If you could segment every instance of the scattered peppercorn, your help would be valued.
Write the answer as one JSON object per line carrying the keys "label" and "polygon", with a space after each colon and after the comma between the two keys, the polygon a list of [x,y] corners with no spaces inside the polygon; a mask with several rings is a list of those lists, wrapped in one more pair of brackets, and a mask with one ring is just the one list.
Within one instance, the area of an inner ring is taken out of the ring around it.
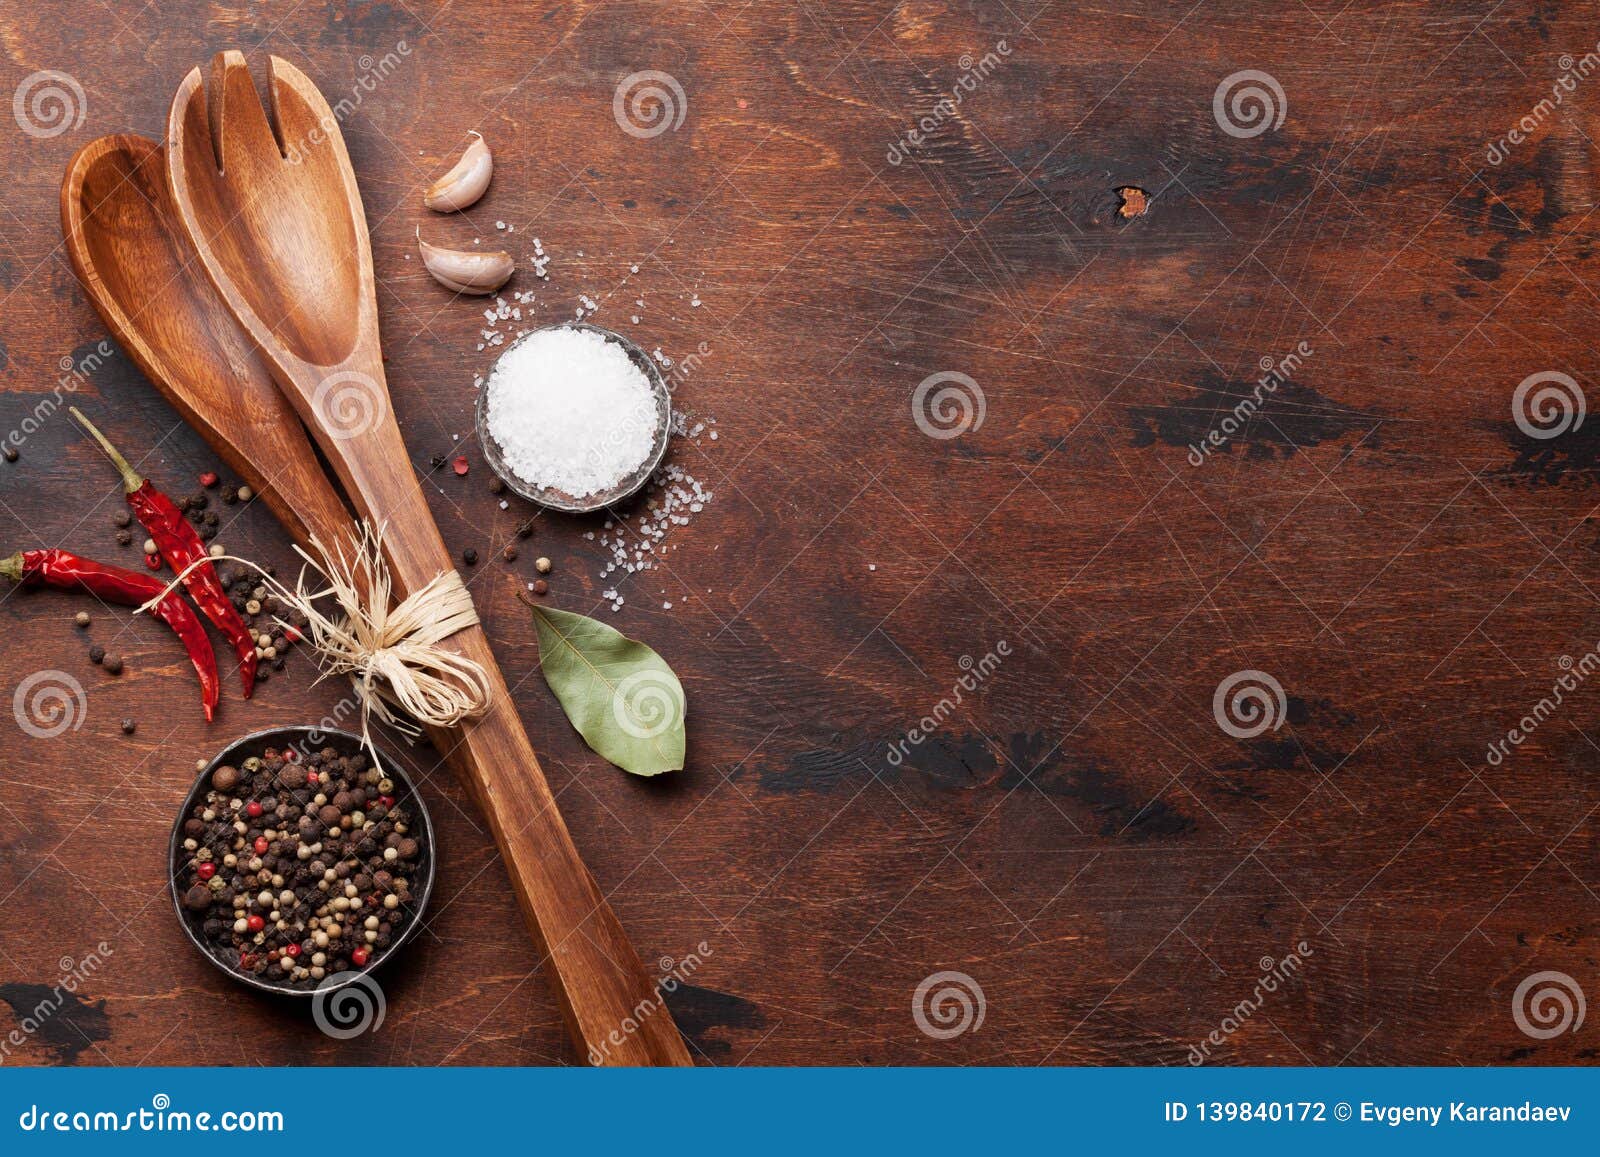
{"label": "scattered peppercorn", "polygon": [[208,489],[215,488],[219,483],[219,477],[217,473],[212,471],[205,471],[200,474],[198,480],[201,485]]}
{"label": "scattered peppercorn", "polygon": [[74,617],[75,624],[80,628],[87,628],[91,623],[91,618],[87,611],[78,611]]}
{"label": "scattered peppercorn", "polygon": [[97,645],[90,647],[89,656],[92,663],[101,664],[106,657],[106,653],[104,647]]}
{"label": "scattered peppercorn", "polygon": [[538,572],[542,574],[548,574],[552,569],[552,564],[550,559],[546,557],[540,557],[535,562],[535,567]]}
{"label": "scattered peppercorn", "polygon": [[472,548],[465,548],[462,553],[462,557],[464,564],[471,566],[476,564],[478,560],[478,552]]}
{"label": "scattered peppercorn", "polygon": [[534,530],[534,523],[532,519],[529,519],[520,524],[516,531],[517,538],[525,539],[530,538]]}
{"label": "scattered peppercorn", "polygon": [[121,730],[126,735],[131,735],[135,733],[137,725],[133,719],[126,718],[121,721]]}
{"label": "scattered peppercorn", "polygon": [[153,571],[160,569],[162,564],[159,554],[151,552],[147,552],[145,556],[145,564],[147,568]]}
{"label": "scattered peppercorn", "polygon": [[502,556],[505,561],[510,562],[514,561],[517,557],[517,552],[514,546],[508,545],[502,550]]}
{"label": "scattered peppercorn", "polygon": [[158,546],[152,538],[148,538],[144,540],[142,549],[144,554],[149,555],[155,555],[159,553]]}
{"label": "scattered peppercorn", "polygon": [[469,470],[469,464],[466,456],[457,456],[453,461],[452,466],[454,473],[459,476],[465,476]]}
{"label": "scattered peppercorn", "polygon": [[495,495],[499,495],[503,493],[505,489],[505,485],[502,479],[497,476],[491,476],[488,486],[490,493]]}
{"label": "scattered peppercorn", "polygon": [[431,469],[437,470],[443,468],[446,464],[447,460],[444,455],[436,453],[430,456],[429,463]]}
{"label": "scattered peppercorn", "polygon": [[108,674],[115,676],[121,674],[123,670],[123,662],[121,658],[116,656],[105,656],[101,665]]}
{"label": "scattered peppercorn", "polygon": [[114,525],[119,528],[128,528],[131,524],[131,513],[125,509],[121,509],[114,514],[112,520]]}
{"label": "scattered peppercorn", "polygon": [[7,462],[14,462],[18,460],[19,454],[16,448],[10,444],[6,444],[0,451]]}
{"label": "scattered peppercorn", "polygon": [[126,547],[132,544],[132,535],[130,531],[126,530],[120,530],[116,536],[116,540],[120,546]]}
{"label": "scattered peppercorn", "polygon": [[545,580],[541,579],[535,581],[532,585],[534,595],[542,596],[548,593],[548,584]]}
{"label": "scattered peppercorn", "polygon": [[238,488],[237,497],[240,502],[248,502],[255,496],[252,488],[247,485],[243,485]]}

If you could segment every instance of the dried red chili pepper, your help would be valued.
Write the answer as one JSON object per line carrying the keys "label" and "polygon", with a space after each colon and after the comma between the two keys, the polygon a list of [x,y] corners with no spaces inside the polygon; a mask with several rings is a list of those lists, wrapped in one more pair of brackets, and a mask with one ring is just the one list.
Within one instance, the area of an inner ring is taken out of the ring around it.
{"label": "dried red chili pepper", "polygon": [[41,585],[90,593],[108,602],[137,607],[159,598],[151,609],[153,614],[167,624],[181,640],[199,676],[206,719],[210,722],[220,698],[220,685],[214,653],[201,621],[176,590],[167,591],[167,584],[156,577],[80,558],[63,550],[22,551],[0,561],[0,576],[24,585]]}
{"label": "dried red chili pepper", "polygon": [[128,504],[163,556],[179,575],[198,606],[231,644],[239,660],[244,697],[251,697],[258,665],[256,638],[244,623],[222,585],[203,541],[169,497],[136,472],[89,420],[75,407],[70,408],[75,419],[91,435],[122,475]]}

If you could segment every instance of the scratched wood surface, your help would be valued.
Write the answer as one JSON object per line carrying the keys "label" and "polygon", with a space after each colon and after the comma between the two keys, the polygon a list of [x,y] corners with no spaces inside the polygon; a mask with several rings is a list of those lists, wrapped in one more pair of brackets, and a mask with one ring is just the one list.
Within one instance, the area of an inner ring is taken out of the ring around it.
{"label": "scratched wood surface", "polygon": [[[113,540],[114,478],[54,405],[69,393],[176,494],[216,460],[121,356],[90,357],[105,335],[59,248],[56,188],[71,153],[105,132],[157,133],[180,75],[224,46],[290,57],[336,104],[367,201],[394,407],[447,543],[483,556],[467,577],[578,844],[645,960],[688,975],[667,998],[701,1063],[1187,1063],[1201,1047],[1211,1063],[1582,1063],[1596,1056],[1592,1024],[1545,1035],[1537,991],[1600,984],[1600,690],[1585,683],[1600,633],[1600,420],[1546,438],[1525,379],[1575,402],[1596,378],[1595,43],[1600,5],[1008,3],[696,3],[68,5],[53,1],[6,8],[3,89],[24,94],[0,140],[9,189],[0,210],[0,425],[22,436],[18,461],[0,464],[3,550],[43,544],[134,562]],[[57,670],[86,689],[74,729],[43,739],[6,720],[0,764],[0,1030],[22,1033],[4,1057],[36,1063],[575,1063],[481,820],[429,751],[411,752],[440,832],[440,875],[426,934],[382,974],[385,1022],[350,1041],[228,983],[183,942],[162,883],[165,838],[196,761],[251,729],[317,721],[340,699],[299,655],[249,704],[232,697],[206,727],[183,659],[157,626],[105,609],[80,633],[72,597],[40,592],[0,600],[0,693]],[[571,318],[586,294],[604,323],[675,360],[678,404],[706,427],[672,456],[713,494],[648,573],[603,577],[602,520],[541,516],[515,563],[498,556],[530,509],[495,497],[471,434],[473,378],[492,363],[479,306],[451,299],[408,256],[419,223],[431,241],[511,249],[527,325]],[[542,553],[554,561],[552,604],[605,617],[668,657],[690,696],[689,767],[658,782],[631,779],[585,751],[541,681],[529,618],[514,597]],[[487,198],[459,219],[426,214],[417,196],[478,128],[499,165]],[[219,541],[287,568],[288,540],[262,508],[230,508]],[[657,134],[614,101],[626,78],[651,69],[676,109]],[[1267,692],[1267,730],[1215,707],[1217,688],[1241,671]],[[1259,134],[1217,89],[1248,69],[1273,105]],[[108,954],[58,1011],[23,1030],[42,1000],[103,941]],[[30,101],[42,69],[68,74],[66,120],[45,124]],[[91,640],[127,656],[118,680],[87,662]],[[1263,365],[1295,353],[1291,372],[1253,404]],[[1221,447],[1191,452],[1249,400]],[[460,452],[472,465],[465,479],[429,463]],[[550,258],[548,282],[532,276],[533,238]]]}

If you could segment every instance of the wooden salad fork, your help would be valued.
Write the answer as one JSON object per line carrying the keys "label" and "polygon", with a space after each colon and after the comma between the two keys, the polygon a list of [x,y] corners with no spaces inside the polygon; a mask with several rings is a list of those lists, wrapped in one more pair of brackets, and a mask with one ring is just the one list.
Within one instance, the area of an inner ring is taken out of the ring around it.
{"label": "wooden salad fork", "polygon": [[[335,116],[310,79],[282,59],[270,57],[269,93],[273,116],[270,124],[241,53],[230,51],[213,58],[208,100],[198,67],[184,78],[170,108],[165,152],[168,184],[177,218],[207,277],[330,462],[361,517],[384,531],[384,554],[400,596],[419,589],[453,565],[418,484],[390,405],[379,342],[374,274],[362,201]],[[452,634],[443,645],[481,665],[491,678],[492,705],[481,717],[433,738],[475,795],[502,852],[521,907],[544,952],[571,1034],[591,1062],[627,1065],[689,1065],[688,1051],[655,987],[570,839],[481,626]],[[280,464],[286,469],[319,469],[310,457]],[[208,388],[227,391],[231,383],[215,379]]]}

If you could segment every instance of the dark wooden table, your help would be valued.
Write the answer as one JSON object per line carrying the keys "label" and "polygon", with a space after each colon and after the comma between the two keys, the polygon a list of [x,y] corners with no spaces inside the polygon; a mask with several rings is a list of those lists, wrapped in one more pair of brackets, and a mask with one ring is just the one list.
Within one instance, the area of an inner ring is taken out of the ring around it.
{"label": "dark wooden table", "polygon": [[[1600,989],[1600,687],[1588,683],[1600,637],[1600,418],[1572,421],[1583,390],[1595,405],[1595,86],[1597,5],[1422,4],[680,3],[61,4],[8,5],[3,87],[30,97],[0,139],[9,188],[0,209],[0,425],[22,434],[19,460],[0,465],[4,549],[44,544],[134,563],[113,541],[114,477],[56,406],[82,403],[160,485],[184,494],[216,460],[120,354],[91,358],[104,335],[59,246],[57,184],[73,151],[105,132],[158,133],[178,78],[224,46],[293,59],[337,106],[367,201],[395,408],[447,542],[481,554],[470,584],[577,841],[646,961],[699,961],[670,1004],[703,1064],[1186,1063],[1197,1046],[1215,1063],[1582,1063],[1595,1057],[1595,1026],[1537,1037],[1540,988]],[[0,604],[0,693],[57,670],[86,688],[75,730],[40,739],[7,722],[0,754],[0,991],[23,1035],[5,1059],[38,1063],[573,1063],[490,839],[461,788],[423,750],[411,754],[441,832],[442,867],[426,934],[381,976],[388,1010],[381,1030],[345,1042],[225,981],[182,941],[164,888],[163,845],[196,763],[242,732],[320,718],[341,695],[299,655],[249,704],[231,693],[208,728],[182,657],[157,625],[102,610],[82,633],[71,596],[11,593]],[[451,300],[410,257],[418,224],[432,241],[511,248],[527,325],[571,318],[586,294],[607,324],[674,359],[678,404],[706,427],[671,457],[713,493],[649,572],[602,578],[601,521],[543,515],[514,564],[497,556],[531,508],[499,504],[471,434],[474,377],[492,364],[477,306]],[[514,597],[542,553],[554,560],[552,604],[604,617],[669,658],[690,695],[689,768],[647,783],[587,752],[541,681],[530,618]],[[499,166],[489,196],[460,219],[427,214],[418,197],[477,127]],[[288,539],[259,505],[228,510],[220,542],[286,568]],[[652,69],[675,110],[653,126],[613,102],[626,77]],[[35,72],[68,73],[66,120],[34,119]],[[31,1034],[22,1022],[103,942],[101,962]],[[1241,671],[1268,713],[1255,723],[1214,698]],[[115,680],[85,657],[96,640],[127,657]],[[466,479],[428,463],[459,452],[473,465]],[[548,282],[532,276],[534,237],[550,257]]]}

